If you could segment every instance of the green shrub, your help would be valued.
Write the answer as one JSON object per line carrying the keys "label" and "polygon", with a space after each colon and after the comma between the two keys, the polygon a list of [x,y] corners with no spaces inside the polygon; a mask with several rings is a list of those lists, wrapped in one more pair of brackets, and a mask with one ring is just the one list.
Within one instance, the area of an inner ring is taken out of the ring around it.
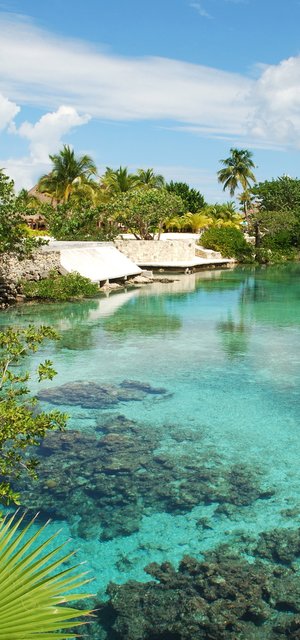
{"label": "green shrub", "polygon": [[48,278],[35,282],[23,282],[22,285],[23,292],[27,298],[63,301],[88,297],[93,297],[97,295],[99,291],[98,285],[96,283],[92,283],[88,278],[82,276],[78,273],[74,272],[63,276],[58,274],[57,272],[52,272]]}
{"label": "green shrub", "polygon": [[280,263],[297,260],[299,258],[298,256],[297,249],[293,247],[285,248],[286,249],[275,247],[270,247],[266,246],[259,246],[255,251],[255,258],[258,263],[263,264],[273,264]]}
{"label": "green shrub", "polygon": [[242,262],[251,262],[253,258],[253,248],[245,239],[242,232],[238,229],[234,227],[221,227],[213,225],[202,234],[200,242],[203,247],[217,251],[219,251],[224,257],[235,258]]}

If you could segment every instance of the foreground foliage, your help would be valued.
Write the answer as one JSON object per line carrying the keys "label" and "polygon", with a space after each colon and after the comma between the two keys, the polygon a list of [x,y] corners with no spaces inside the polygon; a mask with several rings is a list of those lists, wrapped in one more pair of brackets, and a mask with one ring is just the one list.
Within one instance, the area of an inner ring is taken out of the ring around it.
{"label": "foreground foliage", "polygon": [[69,560],[73,553],[69,553],[62,556],[61,551],[64,545],[60,545],[53,549],[53,541],[57,534],[53,535],[43,542],[41,538],[47,525],[40,528],[37,532],[28,534],[34,520],[22,529],[21,527],[24,516],[18,519],[14,516],[0,520],[0,578],[1,588],[0,611],[0,640],[31,640],[49,640],[53,638],[65,639],[74,637],[74,633],[63,631],[85,623],[77,618],[90,614],[90,610],[80,610],[67,606],[60,606],[89,596],[87,594],[73,592],[87,583],[86,574],[81,572],[77,576],[72,572],[77,566],[62,570],[58,573],[54,573],[64,562]]}
{"label": "foreground foliage", "polygon": [[[17,503],[18,496],[11,486],[12,480],[28,473],[34,478],[35,474],[36,462],[32,454],[27,455],[29,447],[38,444],[48,430],[63,429],[66,423],[66,416],[59,411],[43,412],[36,412],[36,399],[30,396],[27,383],[30,377],[29,373],[21,369],[22,361],[31,353],[36,352],[40,345],[47,339],[58,339],[55,331],[48,327],[43,326],[37,329],[33,325],[25,329],[18,329],[10,328],[0,333],[0,421],[1,425],[0,436],[0,501],[8,503],[12,500]],[[46,360],[37,367],[36,374],[38,381],[52,379],[56,373],[50,360]]]}
{"label": "foreground foliage", "polygon": [[92,297],[97,295],[99,291],[98,284],[92,282],[87,278],[77,273],[70,273],[65,275],[61,275],[54,271],[50,275],[49,277],[38,281],[28,281],[23,283],[23,291],[27,298],[63,301],[78,299],[85,297]]}

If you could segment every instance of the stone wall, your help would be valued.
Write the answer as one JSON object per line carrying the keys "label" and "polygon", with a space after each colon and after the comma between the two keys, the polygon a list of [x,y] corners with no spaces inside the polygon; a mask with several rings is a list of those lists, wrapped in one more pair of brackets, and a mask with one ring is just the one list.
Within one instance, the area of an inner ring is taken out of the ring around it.
{"label": "stone wall", "polygon": [[39,280],[48,276],[50,272],[54,269],[60,270],[60,252],[44,252],[40,250],[33,253],[32,257],[21,260],[12,255],[0,256],[0,309],[8,304],[15,302],[20,292],[20,288],[18,284],[21,279],[30,280]]}
{"label": "stone wall", "polygon": [[139,265],[162,265],[166,263],[173,263],[193,260],[195,257],[195,242],[192,240],[155,240],[151,241],[130,239],[124,240],[116,239],[114,243],[118,250],[124,254],[134,262]]}

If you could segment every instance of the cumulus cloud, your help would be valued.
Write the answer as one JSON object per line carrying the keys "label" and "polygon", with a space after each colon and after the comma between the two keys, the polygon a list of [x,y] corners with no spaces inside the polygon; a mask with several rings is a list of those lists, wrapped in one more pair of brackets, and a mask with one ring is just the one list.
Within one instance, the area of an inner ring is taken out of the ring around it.
{"label": "cumulus cloud", "polygon": [[90,119],[90,115],[80,115],[73,107],[65,106],[61,106],[54,112],[50,112],[43,115],[35,124],[25,121],[17,128],[13,123],[9,130],[13,133],[29,140],[29,155],[22,158],[16,159],[11,158],[0,164],[5,167],[6,172],[14,179],[17,190],[22,187],[28,188],[32,187],[40,175],[47,172],[51,165],[49,158],[49,154],[56,152],[60,149],[63,143],[63,136],[70,132],[74,128],[87,123]]}
{"label": "cumulus cloud", "polygon": [[8,127],[12,122],[14,117],[16,116],[20,109],[15,103],[10,101],[4,96],[0,93],[0,131]]}
{"label": "cumulus cloud", "polygon": [[55,152],[61,146],[62,136],[69,132],[73,128],[87,123],[90,119],[89,115],[80,116],[73,107],[65,106],[60,106],[56,112],[48,113],[44,115],[34,124],[27,122],[23,122],[19,128],[15,128],[14,132],[23,137],[28,139],[32,159],[36,162],[40,162],[45,163],[49,162],[49,154]]}
{"label": "cumulus cloud", "polygon": [[300,147],[300,56],[283,60],[280,64],[263,67],[261,75],[249,97],[253,105],[252,116],[248,124],[248,131],[254,138],[265,142],[272,140],[280,144]]}

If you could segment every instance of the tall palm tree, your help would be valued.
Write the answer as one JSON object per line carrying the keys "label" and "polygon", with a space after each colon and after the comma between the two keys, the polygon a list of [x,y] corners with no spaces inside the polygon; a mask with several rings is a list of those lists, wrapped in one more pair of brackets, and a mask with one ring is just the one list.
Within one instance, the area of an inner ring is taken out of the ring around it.
{"label": "tall palm tree", "polygon": [[251,156],[253,155],[249,150],[232,148],[230,150],[231,155],[227,158],[219,161],[225,166],[217,172],[218,177],[218,181],[223,184],[223,190],[229,189],[230,195],[232,198],[239,185],[245,190],[251,186],[251,182],[255,182],[256,178],[252,170],[255,166]]}
{"label": "tall palm tree", "polygon": [[165,187],[165,180],[163,176],[159,174],[155,174],[152,168],[146,169],[137,169],[138,184],[140,187],[147,188],[155,188],[157,189]]}
{"label": "tall palm tree", "polygon": [[69,199],[73,191],[80,186],[86,185],[91,182],[91,178],[97,174],[97,169],[95,164],[91,157],[87,155],[76,157],[74,151],[69,145],[64,145],[62,150],[58,154],[48,155],[53,164],[51,172],[41,177],[38,183],[38,189],[41,193],[45,193],[57,201],[66,203]]}
{"label": "tall palm tree", "polygon": [[101,180],[101,186],[108,191],[109,194],[113,196],[122,193],[136,189],[138,186],[138,177],[134,174],[129,174],[127,167],[120,166],[119,169],[115,170],[109,167],[107,167],[104,175]]}

